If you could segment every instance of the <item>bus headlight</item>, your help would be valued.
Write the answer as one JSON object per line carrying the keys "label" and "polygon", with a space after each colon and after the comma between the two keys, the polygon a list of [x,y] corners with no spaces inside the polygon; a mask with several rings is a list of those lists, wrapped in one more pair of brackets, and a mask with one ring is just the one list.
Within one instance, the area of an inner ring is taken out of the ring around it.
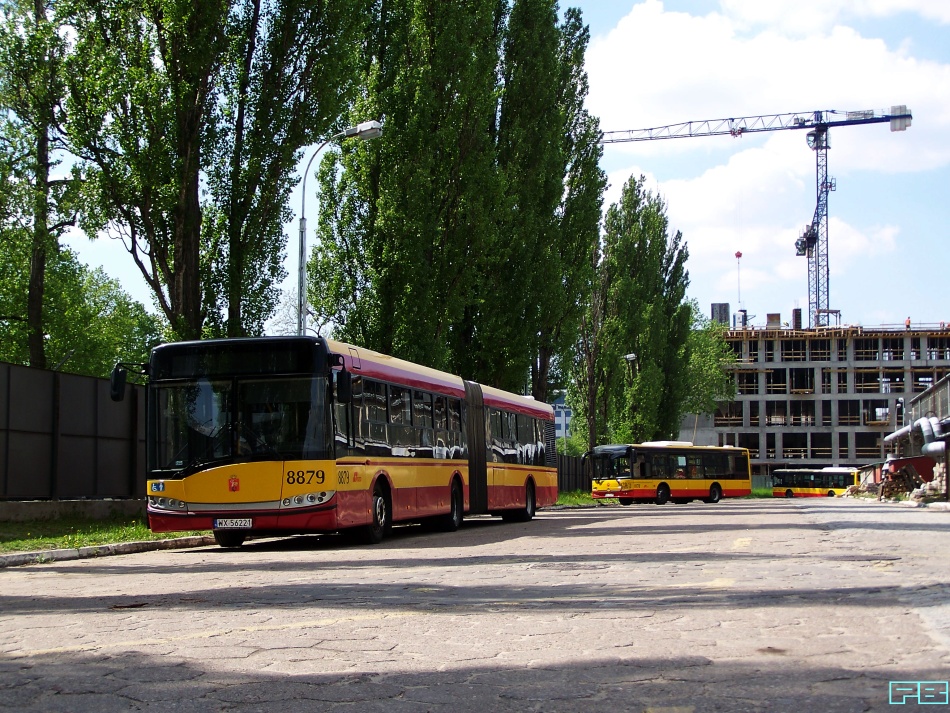
{"label": "bus headlight", "polygon": [[312,493],[302,494],[291,497],[283,498],[281,502],[283,508],[291,508],[318,505],[328,502],[335,495],[335,491],[323,491],[319,493]]}

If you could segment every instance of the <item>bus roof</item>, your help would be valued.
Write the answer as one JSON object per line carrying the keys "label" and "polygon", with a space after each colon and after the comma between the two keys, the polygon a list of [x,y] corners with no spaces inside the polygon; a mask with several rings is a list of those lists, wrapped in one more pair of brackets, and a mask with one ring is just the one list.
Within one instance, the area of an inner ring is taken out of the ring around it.
{"label": "bus roof", "polygon": [[[455,375],[342,342],[327,340],[329,350],[342,356],[347,369],[355,375],[361,375],[414,388],[424,389],[464,399],[465,391],[463,379]],[[503,409],[546,420],[553,420],[553,407],[530,397],[514,394],[482,384],[483,401],[487,406]]]}
{"label": "bus roof", "polygon": [[725,452],[747,451],[747,449],[733,446],[718,446],[696,445],[691,442],[679,441],[647,441],[647,442],[627,444],[611,444],[596,446],[593,450],[595,455],[606,454],[614,455],[624,453],[630,448],[644,450],[660,450],[667,449],[671,450]]}

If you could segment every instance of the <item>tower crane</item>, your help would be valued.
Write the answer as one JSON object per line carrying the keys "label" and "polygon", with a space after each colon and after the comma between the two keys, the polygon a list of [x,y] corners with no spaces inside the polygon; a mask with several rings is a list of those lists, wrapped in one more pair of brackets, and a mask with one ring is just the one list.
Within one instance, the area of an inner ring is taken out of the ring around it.
{"label": "tower crane", "polygon": [[604,132],[601,139],[603,144],[679,138],[722,135],[740,137],[748,133],[782,130],[807,130],[807,144],[816,154],[817,204],[812,221],[795,242],[796,255],[808,257],[809,309],[809,327],[828,326],[831,311],[829,307],[828,235],[828,194],[836,189],[835,180],[828,177],[829,128],[836,127],[889,122],[891,131],[903,131],[911,125],[912,115],[905,105],[897,105],[886,111],[865,110],[859,111],[845,111],[825,110],[688,122],[639,130]]}

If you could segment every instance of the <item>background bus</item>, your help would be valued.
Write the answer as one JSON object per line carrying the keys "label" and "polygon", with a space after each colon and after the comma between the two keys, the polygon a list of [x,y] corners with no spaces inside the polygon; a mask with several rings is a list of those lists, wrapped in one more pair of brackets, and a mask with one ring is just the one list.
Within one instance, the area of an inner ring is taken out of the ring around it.
{"label": "background bus", "polygon": [[[154,348],[148,367],[146,434],[148,521],[153,532],[211,529],[220,546],[239,547],[249,535],[312,533],[352,530],[368,543],[379,542],[395,522],[423,521],[441,530],[457,529],[465,513],[502,515],[505,519],[530,520],[538,507],[553,504],[558,496],[552,407],[529,398],[478,385],[451,375],[346,344],[310,337],[272,337],[175,343]],[[116,370],[114,398],[120,394],[125,374]]]}
{"label": "background bus", "polygon": [[828,467],[821,469],[778,469],[772,472],[773,492],[773,497],[818,497],[823,496],[832,497],[843,494],[849,486],[859,484],[859,474],[857,469],[844,467]]}
{"label": "background bus", "polygon": [[596,447],[585,455],[590,464],[592,479],[592,495],[593,499],[618,498],[622,505],[629,505],[635,502],[684,503],[698,498],[708,503],[716,503],[724,497],[739,497],[751,494],[751,473],[748,449],[731,447],[696,446],[687,442],[661,441],[638,444],[605,445]]}

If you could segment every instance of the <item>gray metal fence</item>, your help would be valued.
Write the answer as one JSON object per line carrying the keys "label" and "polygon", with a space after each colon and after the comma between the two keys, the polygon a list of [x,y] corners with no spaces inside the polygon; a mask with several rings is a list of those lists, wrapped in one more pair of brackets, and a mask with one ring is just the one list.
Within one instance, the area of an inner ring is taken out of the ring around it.
{"label": "gray metal fence", "polygon": [[136,498],[145,496],[144,388],[130,384],[123,402],[110,401],[108,380],[0,363],[0,500],[93,498]]}
{"label": "gray metal fence", "polygon": [[558,465],[557,469],[558,475],[558,492],[570,492],[579,490],[589,492],[591,488],[591,482],[589,476],[582,470],[582,460],[580,457],[558,454]]}

